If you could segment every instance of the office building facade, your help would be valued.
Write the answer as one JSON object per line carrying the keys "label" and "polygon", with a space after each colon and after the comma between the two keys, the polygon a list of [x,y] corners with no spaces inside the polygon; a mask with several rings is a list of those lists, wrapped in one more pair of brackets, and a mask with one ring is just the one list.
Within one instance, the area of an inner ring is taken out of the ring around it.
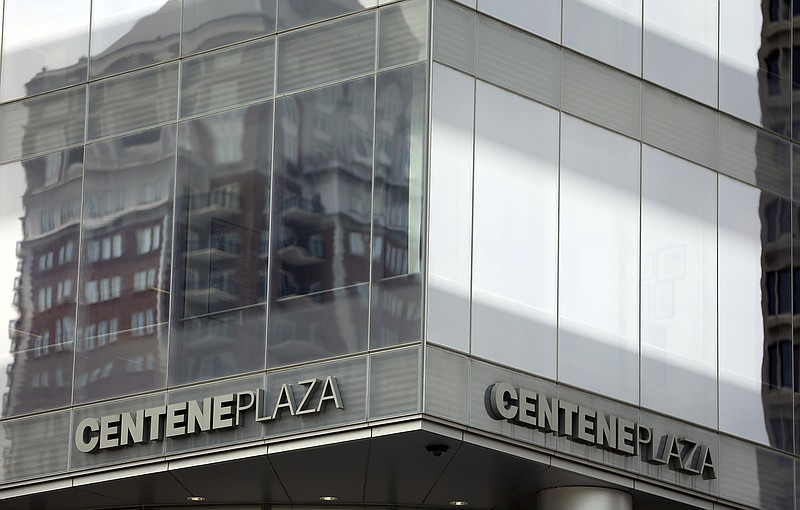
{"label": "office building facade", "polygon": [[795,509],[800,507],[800,341],[794,339],[795,315],[800,321],[800,270],[794,263],[800,220],[793,169],[800,164],[800,123],[793,108],[800,75],[793,37],[800,29],[800,1],[784,0],[150,0],[133,4],[111,0],[4,0],[0,60],[0,181],[3,185],[3,318],[8,325],[0,432],[0,508],[263,508],[320,507],[531,509]]}

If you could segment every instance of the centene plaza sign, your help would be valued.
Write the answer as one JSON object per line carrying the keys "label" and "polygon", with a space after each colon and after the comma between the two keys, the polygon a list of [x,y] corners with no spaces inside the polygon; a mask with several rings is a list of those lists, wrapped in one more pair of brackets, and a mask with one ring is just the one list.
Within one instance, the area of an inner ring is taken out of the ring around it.
{"label": "centene plaza sign", "polygon": [[506,420],[514,424],[564,436],[574,441],[594,446],[622,455],[633,456],[641,453],[644,460],[649,463],[665,465],[670,469],[691,475],[701,476],[705,479],[716,479],[715,468],[711,452],[708,446],[689,439],[669,434],[657,435],[654,429],[617,416],[604,413],[587,407],[522,388],[518,388],[507,382],[498,382],[489,387],[488,411],[496,420]]}
{"label": "centene plaza sign", "polygon": [[233,428],[244,424],[246,414],[254,414],[253,421],[266,422],[279,419],[284,412],[292,417],[323,412],[329,404],[339,409],[345,409],[336,378],[329,375],[324,381],[316,378],[300,381],[296,384],[303,389],[298,403],[292,384],[283,384],[277,398],[272,406],[266,401],[265,390],[259,389],[231,393],[174,403],[99,417],[90,417],[82,419],[75,430],[75,445],[80,452],[86,453],[204,432]]}

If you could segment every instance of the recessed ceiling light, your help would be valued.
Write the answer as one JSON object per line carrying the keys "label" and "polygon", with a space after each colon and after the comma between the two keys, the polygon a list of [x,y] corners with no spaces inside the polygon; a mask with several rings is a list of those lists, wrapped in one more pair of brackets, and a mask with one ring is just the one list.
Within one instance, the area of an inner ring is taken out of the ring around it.
{"label": "recessed ceiling light", "polygon": [[205,498],[201,496],[191,496],[186,498],[188,499],[186,500],[197,502],[206,500],[205,499]]}
{"label": "recessed ceiling light", "polygon": [[453,500],[455,501],[451,501],[449,504],[453,506],[465,506],[469,503],[468,502],[460,500]]}
{"label": "recessed ceiling light", "polygon": [[323,501],[336,501],[338,498],[335,496],[322,496],[318,498]]}

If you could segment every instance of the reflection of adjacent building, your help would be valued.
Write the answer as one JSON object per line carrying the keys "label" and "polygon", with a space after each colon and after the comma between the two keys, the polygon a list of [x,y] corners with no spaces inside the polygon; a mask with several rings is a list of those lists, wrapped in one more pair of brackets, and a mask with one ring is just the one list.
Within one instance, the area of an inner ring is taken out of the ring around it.
{"label": "reflection of adjacent building", "polygon": [[[794,437],[795,407],[793,397],[798,387],[800,351],[798,344],[800,336],[795,333],[795,317],[800,311],[800,274],[796,268],[792,245],[797,240],[798,210],[789,201],[766,192],[760,192],[759,213],[761,221],[762,314],[764,322],[764,353],[762,363],[762,400],[765,424],[770,446],[789,452],[795,452],[800,436]],[[792,125],[791,106],[797,97],[792,58],[792,41],[794,30],[794,17],[800,10],[797,3],[792,10],[791,3],[774,0],[762,0],[762,40],[758,55],[761,72],[759,78],[759,92],[763,127],[788,136],[793,131],[797,137],[797,128]],[[770,135],[759,131],[756,143],[757,164],[755,181],[763,188],[774,189],[775,177],[771,175],[777,158],[781,168],[789,169],[789,161],[781,161],[782,153]],[[773,474],[769,472],[768,461],[759,454],[757,458],[761,486],[766,488],[773,484]]]}

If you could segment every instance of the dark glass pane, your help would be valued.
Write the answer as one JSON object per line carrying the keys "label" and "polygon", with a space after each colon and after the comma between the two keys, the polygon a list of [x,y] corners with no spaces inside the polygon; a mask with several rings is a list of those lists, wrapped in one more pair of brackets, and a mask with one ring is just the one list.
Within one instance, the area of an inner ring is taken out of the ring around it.
{"label": "dark glass pane", "polygon": [[182,43],[182,54],[186,55],[194,52],[206,50],[275,32],[276,20],[276,0],[227,0],[223,2],[216,0],[184,0],[183,12]]}
{"label": "dark glass pane", "polygon": [[282,30],[334,17],[364,9],[375,5],[377,0],[305,0],[301,1],[291,0],[279,0],[278,28]]}
{"label": "dark glass pane", "polygon": [[165,386],[167,331],[166,323],[169,314],[170,276],[176,127],[169,126],[87,146],[81,257],[82,280],[80,289],[76,347],[78,351],[75,368],[75,401],[80,402],[158,388]]}
{"label": "dark glass pane", "polygon": [[791,294],[792,290],[791,273],[789,269],[785,269],[778,272],[778,314],[790,313],[792,308],[791,303]]}
{"label": "dark glass pane", "polygon": [[219,313],[265,303],[266,297],[267,245],[269,222],[269,184],[271,160],[272,103],[268,102],[189,121],[179,125],[178,200],[176,207],[176,267],[173,296],[173,339],[171,343],[171,382],[176,384],[263,368],[265,337],[264,327],[265,307],[261,306],[226,314]]}
{"label": "dark glass pane", "polygon": [[80,205],[83,170],[83,148],[52,154],[0,167],[0,184],[4,190],[3,210],[1,226],[5,234],[1,236],[6,267],[17,270],[4,272],[3,288],[10,292],[6,302],[12,304],[0,318],[9,328],[9,365],[5,367],[7,391],[3,412],[5,416],[31,412],[70,404],[72,388],[73,347],[76,307]]}
{"label": "dark glass pane", "polygon": [[[350,240],[369,246],[372,182],[374,80],[367,78],[282,98],[276,105],[274,222],[271,253],[273,264],[267,361],[270,366],[366,349],[366,314],[360,311],[367,295],[366,286],[330,293],[322,292],[367,282],[369,278],[369,250],[350,250]],[[331,322],[309,321],[309,312],[315,319],[328,315]],[[288,303],[293,297],[311,295],[295,304]],[[322,328],[318,331],[308,331],[314,323]]]}
{"label": "dark glass pane", "polygon": [[792,378],[793,362],[792,343],[790,340],[781,340],[779,343],[781,363],[781,387],[792,387]]}
{"label": "dark glass pane", "polygon": [[[421,332],[421,306],[422,172],[424,161],[424,148],[425,67],[414,66],[379,74],[377,82],[375,173],[373,261],[371,348],[381,347],[409,341],[419,340]],[[350,236],[348,249],[352,253],[366,253],[369,249],[368,236],[356,232]]]}

